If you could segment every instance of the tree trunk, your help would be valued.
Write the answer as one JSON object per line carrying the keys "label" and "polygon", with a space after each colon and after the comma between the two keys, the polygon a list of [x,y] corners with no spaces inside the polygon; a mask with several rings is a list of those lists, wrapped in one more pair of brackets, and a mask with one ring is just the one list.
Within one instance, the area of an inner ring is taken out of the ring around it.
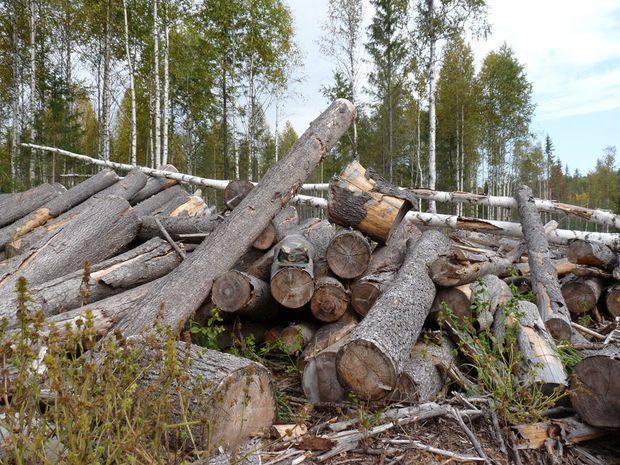
{"label": "tree trunk", "polygon": [[8,225],[30,213],[40,207],[50,202],[55,198],[67,191],[66,189],[60,184],[43,184],[32,188],[24,192],[14,194],[5,199],[0,197],[0,228]]}
{"label": "tree trunk", "polygon": [[342,231],[332,238],[326,252],[326,259],[330,269],[336,276],[345,279],[350,279],[359,277],[366,271],[371,257],[371,246],[363,235],[357,231]]}
{"label": "tree trunk", "polygon": [[[176,180],[172,179],[149,176],[146,185],[132,198],[130,202],[133,206],[150,198],[161,192],[174,186],[178,183]],[[168,172],[178,173],[177,169],[172,165],[167,165],[161,168],[165,171],[170,171]]]}
{"label": "tree trunk", "polygon": [[[38,285],[29,286],[35,311],[42,310],[45,316],[54,315],[68,309],[74,309],[91,302],[95,302],[162,277],[176,267],[181,261],[179,256],[165,240],[155,238],[125,253],[99,263],[89,266],[89,273],[80,270]],[[13,295],[0,302],[0,315],[9,315],[17,310],[17,296]],[[87,286],[83,280],[88,277]]]}
{"label": "tree trunk", "polygon": [[191,196],[179,185],[175,185],[144,200],[134,206],[134,210],[141,219],[142,222],[146,216],[154,215],[168,215],[182,205],[186,204],[189,201]]}
{"label": "tree trunk", "polygon": [[[167,324],[176,330],[202,304],[211,290],[214,279],[230,269],[247,250],[276,214],[294,195],[303,181],[327,155],[329,151],[348,128],[356,109],[346,100],[340,99],[330,106],[320,117],[316,119],[284,158],[266,174],[262,181],[203,243],[175,270],[166,277],[163,285],[137,306],[134,313],[119,324],[119,330],[126,335],[137,334],[149,327],[157,314],[163,309],[162,324]],[[195,279],[198,272],[201,279]]]}
{"label": "tree trunk", "polygon": [[153,43],[154,49],[153,53],[154,61],[153,73],[154,79],[154,147],[154,166],[158,168],[162,165],[161,156],[161,112],[160,108],[161,98],[161,92],[159,68],[159,39],[158,16],[158,0],[153,0]]}
{"label": "tree trunk", "polygon": [[403,205],[403,201],[393,197],[382,195],[373,191],[375,182],[365,176],[366,171],[358,162],[354,161],[340,174],[331,179],[329,190],[328,211],[328,217],[330,221],[339,225],[356,229],[369,236],[374,240],[382,243],[386,241],[393,223]]}
{"label": "tree trunk", "polygon": [[241,202],[254,187],[253,183],[247,180],[233,180],[229,182],[224,190],[224,202],[227,207],[232,210]]}
{"label": "tree trunk", "polygon": [[549,251],[549,245],[540,216],[531,200],[532,196],[531,188],[521,185],[516,192],[515,198],[519,206],[519,213],[527,247],[531,274],[532,287],[536,295],[537,306],[544,322],[551,335],[557,340],[565,339],[570,341],[571,333],[570,318],[568,310],[560,289],[556,271],[551,261]]}
{"label": "tree trunk", "polygon": [[594,266],[609,269],[613,268],[616,262],[616,255],[606,246],[602,244],[594,242],[588,242],[580,240],[576,240],[569,244],[567,255],[569,261],[576,264]]}
{"label": "tree trunk", "polygon": [[250,274],[239,271],[232,270],[225,273],[214,280],[212,292],[212,300],[214,304],[224,312],[247,316],[256,319],[266,319],[273,318],[277,312],[277,307],[271,295],[269,284]]}
{"label": "tree trunk", "polygon": [[[37,23],[36,0],[30,0],[29,3],[30,16],[29,14],[30,36],[29,52],[30,58],[30,126],[31,130],[30,139],[33,143],[37,137],[36,132],[36,31]],[[31,187],[33,185],[35,176],[35,164],[36,156],[34,151],[31,151],[31,154],[29,162],[29,182]]]}
{"label": "tree trunk", "polygon": [[620,283],[617,283],[609,288],[607,291],[606,302],[606,306],[608,311],[612,316],[616,317],[620,317]]}
{"label": "tree trunk", "polygon": [[390,399],[394,401],[416,404],[427,402],[431,400],[444,389],[448,381],[446,374],[447,370],[456,365],[456,347],[452,341],[445,336],[441,336],[439,343],[433,341],[425,342],[419,341],[414,345],[410,356],[398,378],[395,390],[391,394]]}
{"label": "tree trunk", "polygon": [[378,273],[367,275],[361,278],[352,284],[350,289],[351,295],[351,306],[360,316],[366,316],[383,292],[388,288],[395,277],[396,273],[392,271]]}
{"label": "tree trunk", "polygon": [[[436,42],[435,38],[431,36],[430,41],[429,72],[429,189],[434,190],[436,186],[436,89],[436,63],[435,65]],[[434,201],[429,201],[429,210],[432,214],[436,212],[436,205]],[[434,8],[432,0],[430,2],[430,9]]]}
{"label": "tree trunk", "polygon": [[26,234],[50,219],[56,217],[116,182],[119,178],[113,171],[107,170],[103,170],[96,175],[77,185],[26,216],[8,226],[5,227],[0,230],[0,251],[9,242],[18,238]]}
{"label": "tree trunk", "polygon": [[591,311],[596,305],[603,289],[603,284],[601,278],[577,278],[575,277],[564,282],[561,287],[561,291],[566,303],[568,309],[571,314],[580,315]]}
{"label": "tree trunk", "polygon": [[[165,238],[163,233],[157,224],[156,218],[169,234],[173,240],[177,241],[181,240],[200,243],[204,240],[205,235],[211,234],[224,220],[218,215],[172,216],[159,214],[157,215],[143,217],[138,236],[139,239],[144,240],[154,237],[158,237]],[[183,235],[198,235],[193,237]]]}
{"label": "tree trunk", "polygon": [[170,108],[170,102],[169,55],[169,27],[168,8],[165,2],[163,23],[164,21],[163,47],[163,68],[164,78],[162,124],[162,153],[161,164],[164,165],[168,164],[169,130]]}
{"label": "tree trunk", "polygon": [[337,364],[339,378],[345,385],[364,399],[381,399],[395,388],[398,375],[402,370],[409,356],[411,348],[419,336],[424,322],[431,308],[436,291],[433,283],[428,274],[428,267],[439,255],[447,253],[450,249],[450,240],[438,231],[426,231],[413,246],[410,242],[404,262],[391,286],[381,295],[366,317],[349,336],[347,343],[338,351]]}
{"label": "tree trunk", "polygon": [[598,351],[589,351],[574,369],[571,381],[571,398],[573,407],[584,421],[592,426],[608,428],[620,428],[620,347],[611,344]]}
{"label": "tree trunk", "polygon": [[137,162],[137,127],[136,104],[136,96],[134,78],[133,62],[130,51],[129,40],[129,31],[127,5],[127,0],[123,0],[123,5],[125,40],[125,49],[129,74],[129,82],[131,102],[130,141],[130,164],[135,165]]}
{"label": "tree trunk", "polygon": [[110,146],[111,94],[110,89],[111,69],[111,49],[112,45],[111,34],[111,0],[106,0],[105,6],[106,10],[106,16],[104,28],[103,75],[102,104],[101,127],[101,145],[100,158],[106,161],[110,159]]}

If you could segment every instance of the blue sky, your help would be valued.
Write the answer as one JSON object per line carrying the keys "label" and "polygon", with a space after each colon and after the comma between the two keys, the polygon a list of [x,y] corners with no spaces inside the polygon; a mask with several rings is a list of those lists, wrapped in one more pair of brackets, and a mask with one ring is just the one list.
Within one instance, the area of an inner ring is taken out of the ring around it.
{"label": "blue sky", "polygon": [[[511,46],[520,62],[525,65],[528,78],[533,85],[533,99],[537,106],[532,129],[543,138],[548,133],[554,142],[556,153],[571,170],[578,168],[583,173],[593,168],[604,147],[614,145],[620,149],[620,0],[590,0],[586,2],[573,0],[489,0],[489,18],[493,31],[486,42],[473,44],[478,65],[487,53],[505,41]],[[333,64],[319,53],[317,42],[322,34],[321,24],[326,16],[327,0],[286,0],[293,11],[299,45],[304,55],[303,81],[294,88],[298,95],[286,103],[282,119],[289,119],[299,134],[306,129],[310,121],[325,108],[326,102],[319,92],[320,86],[329,83]],[[365,9],[366,24],[370,21],[372,10],[366,0]]]}

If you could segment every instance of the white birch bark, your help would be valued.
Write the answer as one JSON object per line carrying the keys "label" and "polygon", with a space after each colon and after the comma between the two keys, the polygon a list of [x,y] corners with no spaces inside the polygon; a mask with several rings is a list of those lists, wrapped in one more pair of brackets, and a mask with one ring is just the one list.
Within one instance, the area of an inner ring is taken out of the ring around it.
{"label": "white birch bark", "polygon": [[111,23],[110,11],[111,5],[110,0],[106,1],[106,19],[104,41],[103,74],[102,105],[102,110],[101,123],[102,127],[101,142],[101,150],[100,157],[104,160],[109,160],[110,152],[110,108],[111,104],[110,85],[110,81],[111,75],[110,71],[111,47]]}
{"label": "white birch bark", "polygon": [[[430,43],[429,72],[429,188],[434,190],[436,186],[436,99],[436,89],[435,91],[436,83],[435,49],[436,45],[435,41],[432,37]],[[436,205],[434,201],[429,202],[429,208],[431,212],[436,212]],[[431,10],[434,3],[430,0]]]}
{"label": "white birch bark", "polygon": [[[29,4],[30,14],[29,20],[30,30],[30,42],[29,46],[30,66],[30,130],[31,128],[30,140],[35,143],[36,135],[35,121],[36,111],[36,33],[37,17],[36,4],[35,0],[30,0]],[[35,176],[35,169],[36,151],[31,151],[31,155],[29,161],[29,180],[31,186],[33,184]]]}
{"label": "white birch bark", "polygon": [[154,103],[154,166],[157,167],[161,165],[161,112],[160,106],[161,100],[161,91],[159,69],[159,41],[158,18],[158,0],[153,0],[153,32],[154,54],[154,86],[155,88]]}
{"label": "white birch bark", "polygon": [[125,29],[125,45],[128,67],[131,103],[130,142],[130,164],[135,165],[137,162],[137,132],[136,128],[137,124],[136,107],[136,97],[134,76],[133,63],[130,51],[129,40],[128,11],[127,13],[127,0],[123,0],[124,25]]}
{"label": "white birch bark", "polygon": [[167,5],[164,11],[164,42],[163,46],[164,74],[163,107],[162,124],[162,165],[166,165],[168,162],[168,153],[169,141],[168,137],[169,131],[169,114],[170,110],[169,83],[169,22]]}
{"label": "white birch bark", "polygon": [[250,58],[249,68],[248,85],[249,86],[248,109],[249,116],[248,117],[248,156],[247,179],[252,180],[253,165],[254,157],[254,58],[253,54]]}
{"label": "white birch bark", "polygon": [[10,162],[10,166],[12,185],[12,192],[14,189],[14,182],[17,177],[17,162],[19,151],[18,138],[19,130],[19,122],[21,118],[20,111],[20,96],[19,57],[18,13],[16,5],[13,10],[12,25],[13,29],[12,40],[12,77],[13,81],[12,116],[12,129]]}

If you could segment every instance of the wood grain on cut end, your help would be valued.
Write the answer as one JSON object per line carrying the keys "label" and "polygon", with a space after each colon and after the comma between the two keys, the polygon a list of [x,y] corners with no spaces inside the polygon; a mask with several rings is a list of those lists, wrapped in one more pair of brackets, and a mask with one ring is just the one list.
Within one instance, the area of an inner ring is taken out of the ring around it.
{"label": "wood grain on cut end", "polygon": [[326,255],[326,259],[331,271],[336,275],[342,278],[347,279],[357,278],[363,274],[366,270],[370,261],[371,253],[370,245],[363,235],[356,231],[343,231],[335,236],[331,241],[327,249]]}
{"label": "wood grain on cut end", "polygon": [[227,207],[232,210],[241,202],[254,187],[254,186],[250,181],[244,180],[234,180],[230,181],[224,191],[224,201]]}
{"label": "wood grain on cut end", "polygon": [[276,230],[273,224],[271,222],[263,231],[253,243],[252,246],[257,249],[262,250],[268,250],[274,244],[276,237]]}
{"label": "wood grain on cut end", "polygon": [[564,283],[561,288],[562,293],[569,311],[573,314],[580,314],[587,313],[595,307],[602,292],[602,282],[596,278],[580,278],[570,280]]}
{"label": "wood grain on cut end", "polygon": [[278,270],[272,277],[271,282],[271,292],[275,300],[285,307],[296,309],[302,307],[310,301],[314,292],[314,281],[312,275],[307,270],[300,268],[289,267]]}
{"label": "wood grain on cut end", "polygon": [[212,299],[215,305],[224,311],[229,312],[235,312],[241,309],[251,300],[252,290],[249,280],[241,273],[234,271],[230,271],[216,278],[213,284],[212,293]]}
{"label": "wood grain on cut end", "polygon": [[346,311],[349,305],[350,297],[342,284],[336,279],[329,277],[324,277],[318,279],[311,301],[311,310],[314,316],[318,319],[325,322],[333,322],[338,320]]}
{"label": "wood grain on cut end", "polygon": [[620,283],[609,288],[607,292],[606,301],[606,305],[609,312],[615,317],[620,316]]}
{"label": "wood grain on cut end", "polygon": [[397,377],[397,371],[390,358],[385,355],[373,342],[360,339],[355,339],[345,344],[339,351],[337,357],[337,368],[339,378],[343,385],[355,392],[366,400],[375,400],[383,398],[395,388]]}
{"label": "wood grain on cut end", "polygon": [[382,292],[382,287],[379,283],[368,281],[361,281],[351,285],[351,305],[358,314],[362,316],[366,316]]}

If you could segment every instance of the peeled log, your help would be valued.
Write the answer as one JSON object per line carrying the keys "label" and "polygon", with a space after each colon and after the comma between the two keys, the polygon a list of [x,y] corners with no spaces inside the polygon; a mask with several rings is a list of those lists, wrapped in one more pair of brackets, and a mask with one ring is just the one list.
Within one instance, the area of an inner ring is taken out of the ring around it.
{"label": "peeled log", "polygon": [[349,128],[355,116],[355,107],[347,100],[339,99],[317,118],[283,158],[269,170],[262,180],[231,213],[216,230],[212,232],[180,266],[164,278],[164,284],[135,307],[135,311],[119,324],[118,328],[123,335],[138,334],[150,327],[163,306],[162,324],[179,329],[203,302],[211,291],[213,279],[229,270],[250,247],[252,243],[280,210],[284,207],[315,168],[328,155],[329,151]]}
{"label": "peeled log", "polygon": [[394,389],[398,377],[410,355],[411,347],[418,338],[425,320],[431,308],[436,293],[435,286],[428,274],[428,267],[440,255],[448,253],[451,247],[450,240],[439,231],[430,230],[423,233],[419,241],[414,244],[409,243],[408,249],[404,262],[390,287],[382,294],[368,314],[347,338],[347,343],[338,351],[337,362],[338,375],[341,382],[364,399],[381,399]]}
{"label": "peeled log", "polygon": [[[96,264],[91,265],[86,294],[82,292],[83,286],[84,272],[81,270],[41,284],[29,286],[33,302],[29,304],[36,311],[41,310],[46,317],[66,310],[80,307],[85,297],[88,303],[95,302],[161,277],[168,273],[180,263],[180,257],[165,240],[155,238],[122,254]],[[9,315],[14,312],[17,307],[17,295],[12,295],[0,302],[0,315]]]}
{"label": "peeled log", "polygon": [[273,317],[277,310],[276,305],[271,296],[269,284],[247,273],[232,270],[216,278],[213,284],[212,295],[212,300],[223,312],[234,313],[260,319]]}
{"label": "peeled log", "polygon": [[607,308],[610,314],[616,317],[620,317],[620,283],[610,287],[607,291],[606,302]]}
{"label": "peeled log", "polygon": [[608,269],[612,269],[616,262],[616,255],[606,245],[595,242],[589,242],[581,240],[574,240],[569,245],[567,255],[569,261],[576,264],[593,266]]}
{"label": "peeled log", "polygon": [[274,259],[271,270],[271,279],[270,286],[272,295],[277,302],[286,307],[295,309],[303,306],[310,301],[314,292],[314,267],[313,262],[314,248],[304,237],[298,234],[291,234],[274,247]]}
{"label": "peeled log", "polygon": [[387,239],[391,228],[404,202],[400,199],[384,195],[373,191],[375,181],[366,177],[366,170],[355,160],[348,165],[342,173],[333,177],[329,187],[328,216],[330,221],[345,227],[351,227],[369,236],[377,242],[384,243]]}
{"label": "peeled log", "polygon": [[571,381],[571,399],[573,407],[584,421],[592,426],[608,428],[620,428],[620,346],[611,344],[599,351],[588,351],[582,361],[578,363],[574,369]]}
{"label": "peeled log", "polygon": [[346,279],[351,279],[361,276],[366,270],[370,261],[371,253],[370,245],[364,236],[357,231],[342,231],[332,238],[326,251],[326,259],[330,269],[336,276]]}
{"label": "peeled log", "polygon": [[532,288],[536,295],[536,300],[539,311],[546,326],[555,340],[565,339],[570,341],[571,335],[571,321],[567,307],[561,292],[556,272],[549,254],[549,245],[539,213],[533,202],[532,190],[526,186],[521,186],[516,191],[515,198],[519,207],[519,213],[523,232],[527,246],[531,276]]}
{"label": "peeled log", "polygon": [[20,275],[26,278],[30,286],[37,285],[78,270],[82,268],[84,262],[97,263],[115,255],[134,239],[138,228],[138,219],[126,200],[118,197],[97,198],[90,209],[81,213],[77,218],[37,247],[0,264],[0,300],[9,298],[14,291],[15,282]]}
{"label": "peeled log", "polygon": [[7,243],[24,235],[46,222],[51,218],[54,218],[89,198],[98,192],[104,189],[118,181],[118,176],[113,171],[105,169],[60,195],[54,198],[41,207],[12,224],[0,229],[0,250],[2,250]]}
{"label": "peeled log", "polygon": [[572,278],[562,284],[561,291],[569,311],[573,314],[578,315],[589,312],[595,307],[602,292],[602,281],[598,278]]}
{"label": "peeled log", "polygon": [[[186,406],[185,412],[195,413],[196,417],[209,419],[207,427],[200,422],[193,424],[176,406],[172,418],[167,420],[171,423],[187,422],[194,441],[201,450],[215,451],[220,447],[229,448],[239,444],[251,435],[267,433],[275,419],[276,409],[274,388],[269,370],[259,363],[229,354],[179,342],[176,346],[176,357],[180,372],[185,373],[183,387],[171,386],[169,392],[171,405],[177,406],[181,404]],[[141,387],[165,382],[165,374],[160,371],[164,364],[152,362],[164,356],[163,349],[158,350],[146,348],[141,359],[145,365],[150,367],[140,382]],[[179,391],[185,394],[181,399]]]}
{"label": "peeled log", "polygon": [[337,279],[330,276],[324,276],[317,279],[313,295],[311,299],[311,310],[313,315],[318,319],[325,322],[334,322],[341,318],[346,311],[349,305],[350,298],[349,294],[341,283]]}
{"label": "peeled log", "polygon": [[6,198],[0,199],[0,227],[6,226],[28,214],[65,192],[67,190],[60,184],[42,184],[38,186],[21,193],[17,193]]}
{"label": "peeled log", "polygon": [[445,371],[457,364],[455,355],[456,347],[448,337],[442,336],[438,344],[433,341],[425,342],[417,342],[412,349],[410,358],[405,365],[403,370],[399,375],[396,387],[391,396],[391,400],[417,404],[432,400],[445,386],[448,381]]}

